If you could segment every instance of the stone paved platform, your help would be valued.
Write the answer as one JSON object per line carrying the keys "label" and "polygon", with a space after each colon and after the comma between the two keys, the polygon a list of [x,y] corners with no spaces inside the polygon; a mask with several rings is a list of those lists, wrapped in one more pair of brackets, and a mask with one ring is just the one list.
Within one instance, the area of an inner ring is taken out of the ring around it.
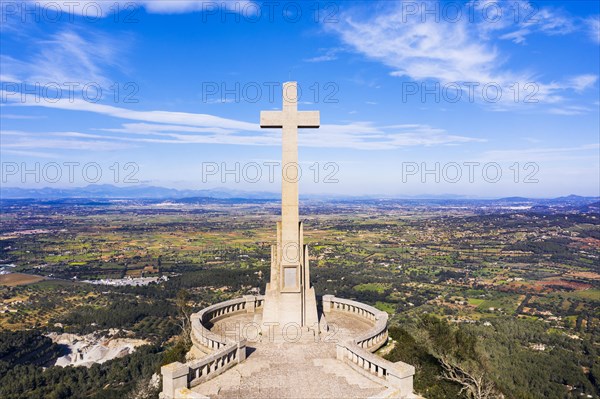
{"label": "stone paved platform", "polygon": [[[236,399],[248,398],[299,399],[326,398],[336,399],[345,398],[366,398],[379,395],[386,390],[384,386],[356,372],[348,365],[336,359],[335,340],[344,340],[368,330],[372,326],[364,320],[332,311],[326,319],[334,332],[328,334],[319,342],[314,342],[313,338],[300,340],[296,342],[272,342],[268,339],[262,339],[262,342],[248,342],[248,356],[245,361],[222,374],[192,389],[211,398]],[[260,315],[242,314],[217,322],[211,330],[216,333],[226,330],[230,334],[240,331],[251,323],[260,323]],[[247,327],[247,338],[254,338],[253,327]]]}

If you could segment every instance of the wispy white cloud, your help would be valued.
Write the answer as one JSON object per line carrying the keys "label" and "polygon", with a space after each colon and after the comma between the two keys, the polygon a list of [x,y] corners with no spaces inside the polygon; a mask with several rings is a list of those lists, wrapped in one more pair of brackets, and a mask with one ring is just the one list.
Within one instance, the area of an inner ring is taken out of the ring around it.
{"label": "wispy white cloud", "polygon": [[587,107],[577,106],[564,106],[562,107],[558,107],[550,108],[548,112],[552,114],[569,116],[585,114],[591,111],[591,109]]}
{"label": "wispy white cloud", "polygon": [[108,139],[96,140],[84,140],[89,137],[73,135],[74,139],[64,139],[60,136],[70,137],[64,133],[36,133],[16,131],[11,134],[0,130],[0,134],[3,138],[2,145],[2,151],[9,150],[13,151],[18,150],[22,151],[36,149],[76,150],[79,151],[112,151],[131,147],[132,145]]}
{"label": "wispy white cloud", "polygon": [[204,101],[207,104],[220,104],[235,103],[236,101],[235,99],[231,98],[218,98],[216,99],[208,99]]}
{"label": "wispy white cloud", "polygon": [[[20,148],[58,148],[68,150],[110,151],[127,148],[131,145],[152,144],[206,144],[268,146],[279,146],[282,138],[279,132],[245,134],[245,132],[238,132],[231,134],[192,134],[178,132],[179,126],[172,126],[172,131],[164,132],[148,131],[129,135],[126,127],[122,129],[111,129],[112,134],[117,132],[121,135],[83,133],[77,132],[56,132],[17,138],[2,145],[7,149]],[[299,134],[299,145],[308,147],[331,148],[347,148],[365,150],[388,150],[405,147],[452,145],[484,140],[450,134],[424,125],[416,129],[398,129],[392,130],[360,124],[349,124],[347,125],[323,125],[319,132],[303,131]]]}
{"label": "wispy white cloud", "polygon": [[31,120],[42,119],[46,116],[28,115],[8,114],[0,112],[0,118],[4,119],[23,120]]}
{"label": "wispy white cloud", "polygon": [[468,11],[471,7],[474,11],[469,14],[469,19],[478,32],[483,33],[486,39],[492,38],[491,34],[496,34],[500,39],[513,41],[518,44],[525,44],[527,36],[534,34],[542,34],[552,36],[569,34],[577,31],[577,18],[568,15],[565,11],[545,5],[540,8],[540,3],[523,0],[517,2],[510,0],[477,0],[468,2],[465,7]]}
{"label": "wispy white cloud", "polygon": [[101,128],[96,130],[108,132],[133,134],[156,135],[161,135],[167,132],[171,132],[175,131],[185,133],[204,133],[227,134],[233,133],[237,129],[223,128],[215,126],[207,127],[200,127],[171,124],[136,123],[124,123],[121,128]]}
{"label": "wispy white cloud", "polygon": [[[465,136],[451,135],[442,129],[436,129],[427,125],[402,125],[378,126],[371,122],[355,122],[344,124],[323,124],[319,130],[308,129],[299,131],[299,145],[310,147],[341,148],[350,148],[366,150],[382,150],[413,146],[429,146],[479,142],[484,140]],[[281,135],[279,131],[270,129],[252,132],[218,128],[202,129],[178,125],[144,124],[125,124],[119,129],[101,129],[101,131],[126,134],[116,139],[154,143],[177,144],[197,144],[201,143],[212,144],[256,145],[280,145]],[[132,134],[138,137],[126,136]]]}
{"label": "wispy white cloud", "polygon": [[[0,73],[0,82],[12,82],[21,83],[21,79],[13,75],[11,75]],[[0,53],[0,65],[4,67],[5,63],[5,61],[11,62],[13,59],[8,58],[10,57],[2,56]]]}
{"label": "wispy white cloud", "polygon": [[136,3],[145,8],[148,12],[155,13],[177,13],[198,12],[207,11],[211,12],[217,8],[224,8],[230,11],[241,13],[248,15],[252,15],[257,12],[257,3],[245,0],[237,1],[228,1],[220,2],[201,0],[162,0],[157,1],[153,0],[146,0],[142,1],[136,1]]}
{"label": "wispy white cloud", "polygon": [[410,125],[380,126],[367,122],[356,122],[351,124],[341,125],[323,125],[319,131],[307,131],[300,134],[299,141],[302,145],[318,147],[336,147],[369,150],[386,150],[407,147],[426,146],[424,147],[452,145],[485,141],[484,139],[450,134],[443,129],[439,129],[426,125]]}
{"label": "wispy white cloud", "polygon": [[333,49],[322,49],[319,51],[323,54],[316,56],[312,57],[304,60],[304,61],[309,62],[324,62],[336,60],[338,59],[338,54],[340,53],[341,49],[335,48],[331,48]]}
{"label": "wispy white cloud", "polygon": [[69,90],[69,85],[76,84],[80,91],[86,84],[94,84],[106,88],[113,84],[111,80],[106,73],[106,68],[117,67],[126,43],[126,38],[120,38],[119,41],[99,33],[87,32],[85,36],[73,30],[63,30],[38,41],[36,47],[36,52],[28,55],[26,59],[18,59],[8,55],[0,55],[0,63],[2,70],[1,81],[6,82],[26,83],[30,85],[36,85],[52,87],[57,86],[65,90]]}
{"label": "wispy white cloud", "polygon": [[38,107],[76,111],[85,111],[100,114],[117,118],[149,122],[171,124],[178,124],[187,126],[208,127],[215,127],[227,129],[246,130],[258,130],[259,126],[256,124],[218,117],[213,115],[165,111],[139,111],[76,99],[71,100],[67,98],[63,98],[56,101],[42,100],[34,95],[28,94],[23,97],[0,89],[0,95],[7,100],[7,103],[15,106]]}
{"label": "wispy white cloud", "polygon": [[327,28],[337,32],[344,42],[370,58],[381,61],[395,70],[391,74],[399,76],[405,75],[417,79],[425,79],[434,77],[446,82],[455,81],[491,81],[488,65],[497,60],[496,50],[471,39],[465,23],[448,24],[432,22],[403,22],[401,12],[390,11],[365,20],[364,18],[359,19],[352,15],[345,15],[338,24],[327,25]]}
{"label": "wispy white cloud", "polygon": [[[196,12],[206,12],[213,13],[220,9],[224,9],[249,16],[255,15],[259,7],[257,3],[247,0],[226,1],[198,0],[119,0],[109,1],[87,0],[72,1],[68,0],[24,0],[27,2],[32,3],[51,10],[55,10],[76,15],[84,15],[92,19],[106,17],[116,12],[124,10],[130,13],[134,8],[144,8],[148,13],[161,14],[178,14]],[[137,18],[134,13],[133,15],[128,16],[133,19]]]}
{"label": "wispy white cloud", "polygon": [[[566,34],[574,29],[573,23],[566,17],[555,11],[547,9],[538,9],[537,18],[516,23],[510,18],[495,22],[477,20],[472,22],[466,17],[453,22],[443,19],[425,18],[421,15],[407,16],[401,3],[392,3],[376,13],[366,13],[360,8],[351,9],[341,14],[339,24],[324,24],[324,29],[339,36],[344,44],[370,59],[378,61],[388,66],[392,76],[405,77],[419,81],[435,80],[442,83],[475,82],[482,86],[486,84],[500,85],[504,93],[511,93],[516,82],[522,89],[525,84],[533,83],[536,88],[535,98],[540,104],[565,101],[565,91],[573,89],[580,91],[593,85],[597,79],[596,75],[586,74],[557,81],[543,82],[535,72],[526,70],[511,70],[508,64],[508,58],[500,52],[495,40],[502,37],[522,42],[528,34],[539,31],[549,35]],[[524,97],[515,102],[513,96],[505,95],[500,98],[499,104],[491,104],[498,110],[524,103]],[[504,7],[514,6],[514,2],[487,1]],[[477,7],[484,7],[486,2],[479,2]],[[485,99],[479,96],[480,102]]]}
{"label": "wispy white cloud", "polygon": [[[575,18],[548,7],[539,8],[537,12],[529,19],[521,22],[522,25],[536,28],[540,31],[548,35],[565,35],[576,31]],[[509,0],[504,2],[510,4]]]}
{"label": "wispy white cloud", "polygon": [[10,150],[10,149],[1,148],[0,153],[23,156],[31,157],[36,158],[56,158],[60,157],[57,154],[53,153],[37,151]]}
{"label": "wispy white cloud", "polygon": [[598,75],[587,74],[579,75],[571,78],[562,86],[568,87],[580,92],[592,87],[596,83],[598,79]]}
{"label": "wispy white cloud", "polygon": [[567,161],[589,159],[595,159],[597,163],[600,144],[596,143],[591,143],[583,145],[571,147],[541,147],[522,149],[496,150],[488,151],[483,153],[480,160],[487,162],[491,161],[502,162],[538,162],[561,161]]}
{"label": "wispy white cloud", "polygon": [[[109,148],[105,144],[109,142],[134,143],[189,144],[275,145],[279,145],[281,138],[280,132],[273,129],[261,129],[258,124],[210,115],[167,111],[139,111],[82,101],[64,99],[54,102],[35,102],[35,98],[27,97],[25,102],[12,101],[9,105],[41,107],[90,112],[116,118],[137,121],[136,123],[125,123],[119,128],[99,128],[95,134],[80,132],[60,132],[48,133],[33,140],[29,135],[11,140],[7,148],[21,147],[36,148],[36,141],[42,149],[54,145],[69,149],[87,148],[99,150]],[[342,124],[323,124],[319,130],[305,129],[299,135],[299,143],[305,146],[335,148],[349,148],[367,150],[382,150],[413,146],[428,146],[451,145],[485,141],[477,138],[450,134],[442,129],[437,129],[427,125],[412,124],[379,126],[372,122],[361,121]],[[76,143],[69,145],[65,144],[66,138]],[[15,132],[1,132],[10,137]],[[89,147],[84,147],[87,142],[92,143]]]}
{"label": "wispy white cloud", "polygon": [[519,29],[517,30],[503,34],[499,37],[501,39],[510,40],[518,44],[525,43],[527,34],[528,36],[532,32],[528,29]]}
{"label": "wispy white cloud", "polygon": [[600,44],[600,15],[597,15],[586,19],[585,24],[587,26],[589,35],[592,40],[596,43]]}

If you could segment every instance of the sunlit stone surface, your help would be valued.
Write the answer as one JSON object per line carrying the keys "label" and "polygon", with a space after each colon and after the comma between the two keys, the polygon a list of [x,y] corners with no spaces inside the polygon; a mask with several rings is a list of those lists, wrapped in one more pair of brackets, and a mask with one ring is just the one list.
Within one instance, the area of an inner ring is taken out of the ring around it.
{"label": "sunlit stone surface", "polygon": [[[367,398],[378,394],[386,390],[384,386],[354,371],[348,366],[336,359],[336,342],[364,333],[371,327],[370,323],[339,313],[332,313],[328,318],[328,323],[340,329],[324,335],[318,343],[311,340],[299,342],[292,342],[297,336],[290,331],[289,342],[273,342],[265,338],[262,342],[248,342],[248,355],[246,360],[229,371],[192,389],[211,398]],[[225,319],[216,323],[213,330],[224,334],[242,330],[241,326],[248,325],[256,321],[254,315],[243,314]],[[248,327],[248,335],[255,336]]]}

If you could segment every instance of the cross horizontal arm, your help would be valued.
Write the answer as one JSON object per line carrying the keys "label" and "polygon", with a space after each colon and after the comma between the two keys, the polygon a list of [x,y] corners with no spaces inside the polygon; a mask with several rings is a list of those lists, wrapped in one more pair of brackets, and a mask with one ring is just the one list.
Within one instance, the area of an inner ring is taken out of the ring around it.
{"label": "cross horizontal arm", "polygon": [[281,128],[283,125],[283,113],[280,111],[260,111],[260,124],[261,128]]}
{"label": "cross horizontal arm", "polygon": [[320,128],[320,111],[298,111],[298,128]]}
{"label": "cross horizontal arm", "polygon": [[284,124],[289,124],[299,128],[320,128],[320,111],[300,111],[293,114],[289,114],[281,111],[261,111],[260,116],[260,124],[261,128],[282,128]]}

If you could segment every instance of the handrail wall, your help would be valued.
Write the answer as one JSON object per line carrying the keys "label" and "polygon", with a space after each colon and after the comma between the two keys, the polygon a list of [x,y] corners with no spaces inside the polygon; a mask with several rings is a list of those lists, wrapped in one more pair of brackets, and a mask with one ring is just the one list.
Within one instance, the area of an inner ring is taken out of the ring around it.
{"label": "handrail wall", "polygon": [[361,336],[343,343],[337,343],[337,358],[349,364],[362,374],[377,380],[387,386],[398,390],[402,398],[413,398],[413,379],[416,368],[403,362],[391,362],[373,354],[387,342],[388,338],[387,324],[388,320],[388,314],[369,305],[347,299],[337,298],[332,295],[323,295],[323,309],[325,314],[335,311],[349,313],[373,323],[373,327]]}

